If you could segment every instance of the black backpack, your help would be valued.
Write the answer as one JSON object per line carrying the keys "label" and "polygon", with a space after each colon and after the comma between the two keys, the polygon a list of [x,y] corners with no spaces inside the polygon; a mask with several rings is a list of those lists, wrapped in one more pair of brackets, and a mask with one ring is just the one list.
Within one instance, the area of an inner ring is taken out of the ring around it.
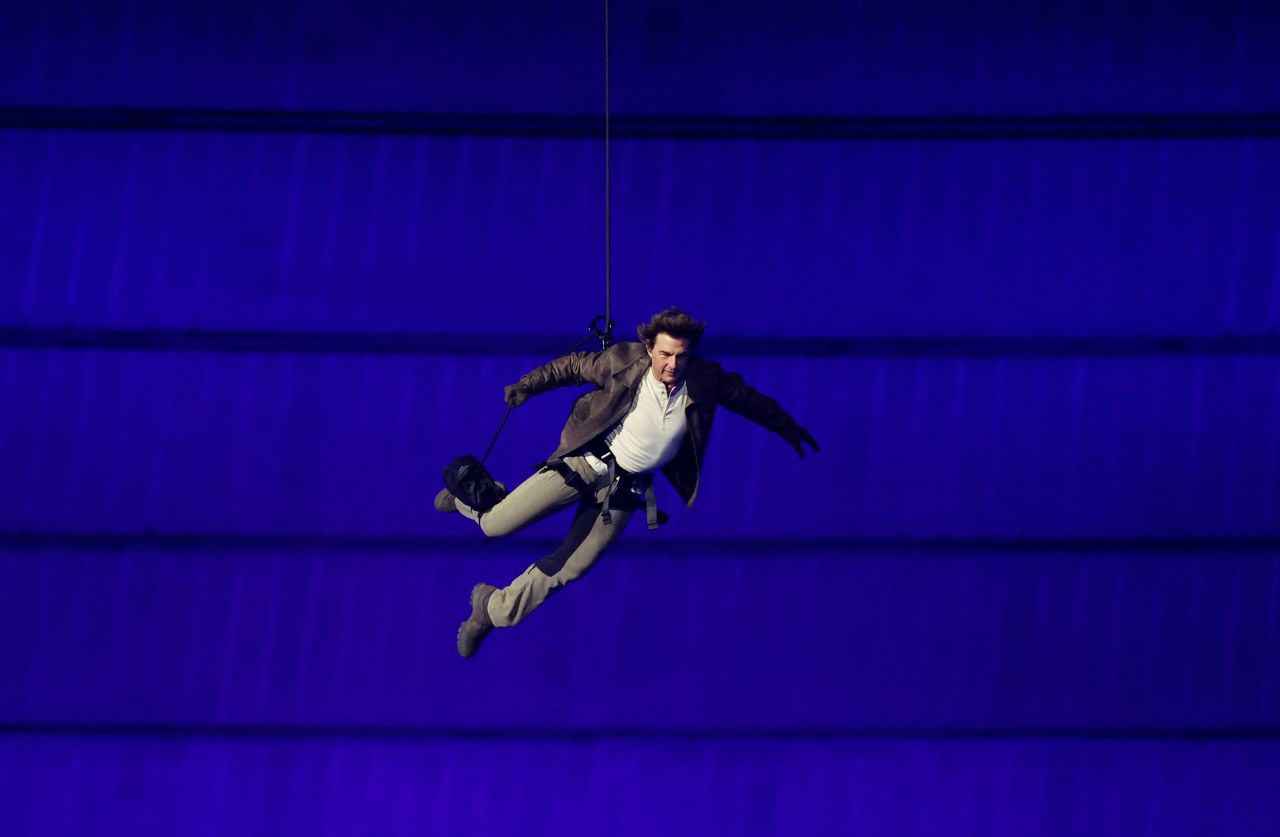
{"label": "black backpack", "polygon": [[487,512],[508,494],[503,487],[497,484],[481,462],[472,455],[464,455],[453,460],[444,470],[444,482],[449,491],[462,503],[478,512]]}

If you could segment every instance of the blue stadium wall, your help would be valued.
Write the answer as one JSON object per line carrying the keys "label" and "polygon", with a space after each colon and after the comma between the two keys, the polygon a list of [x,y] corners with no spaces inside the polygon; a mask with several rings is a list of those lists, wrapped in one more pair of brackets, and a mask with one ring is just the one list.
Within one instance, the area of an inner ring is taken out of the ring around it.
{"label": "blue stadium wall", "polygon": [[[622,338],[656,309],[677,303],[710,322],[704,351],[781,401],[823,444],[802,461],[778,438],[729,414],[719,417],[698,503],[688,511],[662,486],[669,525],[651,534],[639,522],[590,575],[464,662],[452,642],[474,581],[507,581],[556,543],[564,519],[486,545],[470,524],[430,508],[447,460],[483,449],[502,414],[501,387],[579,340],[604,305],[603,4],[94,2],[76,0],[0,8],[0,834],[512,834],[1269,835],[1280,833],[1280,12],[1263,3],[614,3],[611,12],[612,310]],[[491,463],[511,483],[553,449],[572,391],[537,398],[512,416]]]}

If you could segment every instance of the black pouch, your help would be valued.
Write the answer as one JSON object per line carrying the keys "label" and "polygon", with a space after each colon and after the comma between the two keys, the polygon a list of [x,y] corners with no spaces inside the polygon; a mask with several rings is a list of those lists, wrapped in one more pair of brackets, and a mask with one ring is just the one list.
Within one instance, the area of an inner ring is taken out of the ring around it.
{"label": "black pouch", "polygon": [[478,512],[487,512],[508,494],[503,487],[497,484],[481,462],[472,455],[464,455],[453,460],[444,470],[444,481],[447,488],[459,501]]}

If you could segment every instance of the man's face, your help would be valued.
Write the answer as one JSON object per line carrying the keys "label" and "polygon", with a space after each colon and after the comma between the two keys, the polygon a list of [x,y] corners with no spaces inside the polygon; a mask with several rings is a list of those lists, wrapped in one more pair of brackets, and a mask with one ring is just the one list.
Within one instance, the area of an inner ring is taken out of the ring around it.
{"label": "man's face", "polygon": [[656,380],[670,387],[676,386],[682,380],[690,358],[689,339],[673,337],[666,333],[659,333],[651,346],[647,348],[651,363],[652,373]]}

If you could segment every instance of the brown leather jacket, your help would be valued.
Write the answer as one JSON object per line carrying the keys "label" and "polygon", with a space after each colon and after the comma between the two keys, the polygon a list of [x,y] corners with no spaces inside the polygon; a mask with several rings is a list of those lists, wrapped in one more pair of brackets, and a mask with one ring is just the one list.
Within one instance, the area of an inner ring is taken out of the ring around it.
{"label": "brown leather jacket", "polygon": [[[652,365],[643,344],[625,341],[600,352],[568,354],[534,369],[520,378],[519,386],[533,395],[563,386],[589,384],[598,388],[579,396],[563,429],[559,447],[549,459],[575,453],[623,419],[630,409],[635,389]],[[700,471],[718,404],[782,436],[797,426],[795,421],[776,401],[748,386],[738,374],[725,372],[719,364],[694,355],[690,360],[685,375],[689,400],[686,410],[687,434],[675,458],[662,469],[680,497],[691,507],[698,493]]]}

